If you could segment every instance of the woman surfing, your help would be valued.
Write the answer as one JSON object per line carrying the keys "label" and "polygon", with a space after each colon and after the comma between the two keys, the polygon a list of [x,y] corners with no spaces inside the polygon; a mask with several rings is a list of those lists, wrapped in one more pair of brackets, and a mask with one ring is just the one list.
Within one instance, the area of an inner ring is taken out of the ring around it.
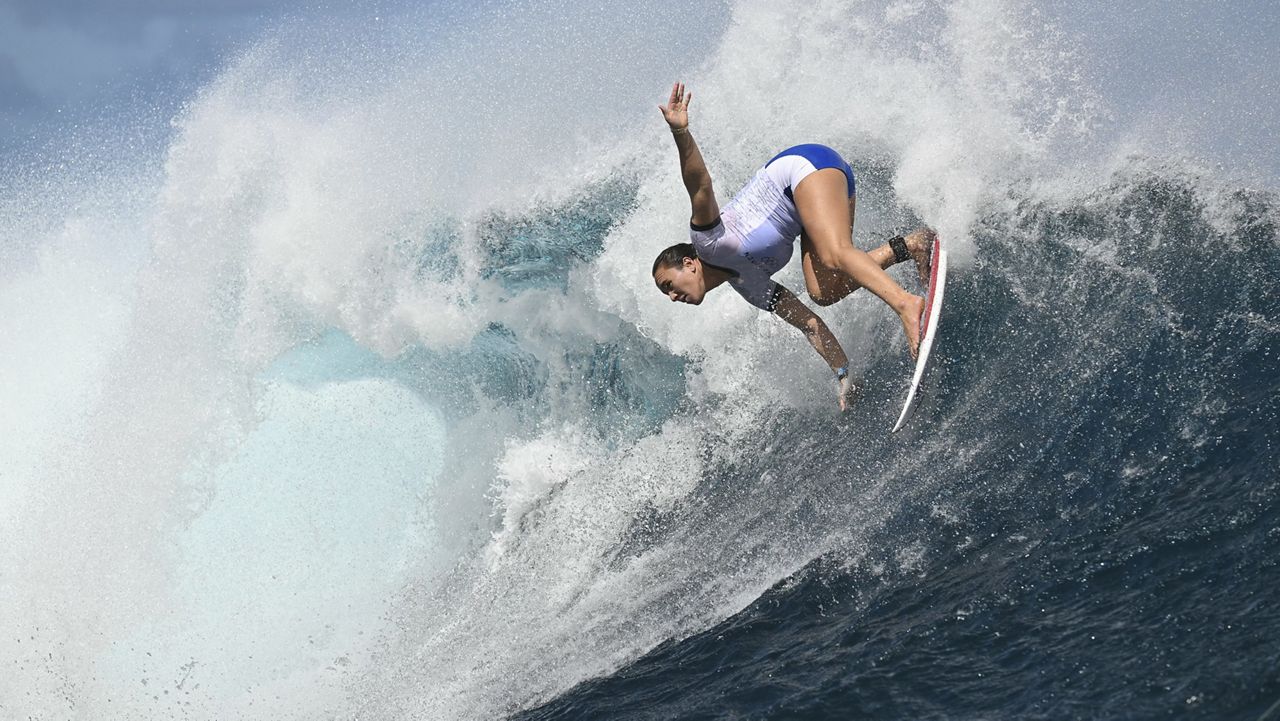
{"label": "woman surfing", "polygon": [[688,109],[692,96],[682,83],[675,83],[667,105],[659,105],[677,146],[683,182],[691,200],[690,242],[672,245],[659,254],[651,270],[656,287],[673,301],[699,305],[707,293],[726,282],[751,304],[773,313],[801,331],[836,375],[839,407],[845,411],[859,390],[849,373],[847,355],[824,322],[789,290],[770,278],[789,262],[798,235],[806,289],[811,299],[820,306],[832,305],[863,286],[883,301],[900,317],[913,359],[916,355],[925,300],[904,290],[884,270],[890,266],[912,258],[922,279],[927,283],[933,232],[925,227],[867,253],[852,245],[852,229],[856,203],[856,181],[851,167],[833,148],[811,143],[788,148],[769,160],[723,209],[718,204],[708,170],[689,129]]}

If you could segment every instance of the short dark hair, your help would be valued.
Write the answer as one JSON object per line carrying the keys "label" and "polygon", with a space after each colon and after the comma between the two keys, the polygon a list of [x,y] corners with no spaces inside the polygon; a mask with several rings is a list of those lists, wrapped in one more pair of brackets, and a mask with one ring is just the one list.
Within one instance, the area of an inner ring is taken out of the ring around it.
{"label": "short dark hair", "polygon": [[669,247],[663,250],[657,257],[654,262],[651,275],[655,275],[659,269],[664,267],[669,268],[681,266],[685,258],[697,258],[696,248],[690,243],[680,243]]}

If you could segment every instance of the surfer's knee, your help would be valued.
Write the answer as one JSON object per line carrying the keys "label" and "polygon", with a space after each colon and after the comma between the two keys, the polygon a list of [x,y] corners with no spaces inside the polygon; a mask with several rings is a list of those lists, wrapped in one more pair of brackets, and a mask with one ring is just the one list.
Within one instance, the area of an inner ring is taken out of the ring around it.
{"label": "surfer's knee", "polygon": [[818,262],[822,265],[828,268],[838,269],[842,267],[841,258],[845,249],[841,247],[838,243],[832,243],[822,244],[815,244],[814,254]]}

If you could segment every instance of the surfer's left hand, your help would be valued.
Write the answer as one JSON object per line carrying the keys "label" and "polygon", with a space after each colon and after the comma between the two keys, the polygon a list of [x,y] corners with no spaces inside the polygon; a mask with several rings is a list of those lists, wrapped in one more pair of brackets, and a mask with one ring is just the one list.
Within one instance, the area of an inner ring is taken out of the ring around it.
{"label": "surfer's left hand", "polygon": [[838,403],[842,412],[847,410],[860,398],[862,390],[862,385],[860,381],[852,376],[847,375],[838,381]]}

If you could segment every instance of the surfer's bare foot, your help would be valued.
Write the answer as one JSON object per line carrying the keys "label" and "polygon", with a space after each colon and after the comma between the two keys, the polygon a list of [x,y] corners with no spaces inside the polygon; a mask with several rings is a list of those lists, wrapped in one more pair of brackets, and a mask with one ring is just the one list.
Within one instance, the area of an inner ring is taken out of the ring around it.
{"label": "surfer's bare foot", "polygon": [[915,263],[921,284],[927,290],[930,280],[933,242],[936,234],[932,229],[922,228],[904,237],[906,247]]}
{"label": "surfer's bare foot", "polygon": [[913,360],[917,358],[918,349],[920,341],[921,318],[925,308],[925,299],[919,296],[908,295],[908,300],[903,308],[899,313],[908,342],[910,354]]}

